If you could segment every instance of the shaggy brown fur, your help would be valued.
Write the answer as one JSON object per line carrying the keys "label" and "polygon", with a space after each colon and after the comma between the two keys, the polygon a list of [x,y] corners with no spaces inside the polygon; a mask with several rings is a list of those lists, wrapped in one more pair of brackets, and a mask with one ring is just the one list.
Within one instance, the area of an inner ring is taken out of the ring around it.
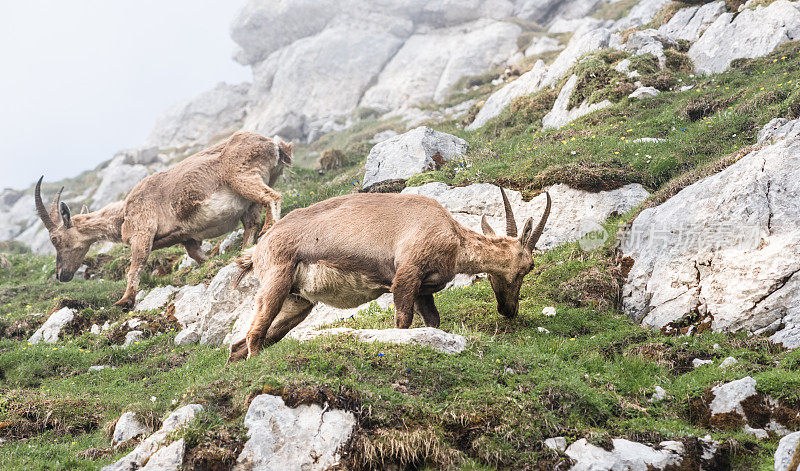
{"label": "shaggy brown fur", "polygon": [[507,236],[496,236],[484,220],[482,235],[463,227],[435,200],[420,195],[374,194],[353,194],[334,198],[292,212],[271,228],[255,247],[246,251],[239,261],[243,274],[253,269],[261,282],[256,298],[257,311],[246,338],[232,346],[230,361],[257,355],[265,338],[268,345],[277,342],[305,318],[317,301],[341,308],[352,308],[374,299],[387,292],[392,291],[396,308],[395,327],[409,328],[415,312],[422,316],[426,326],[438,327],[440,318],[432,297],[459,273],[487,273],[498,302],[498,312],[508,318],[517,315],[519,293],[523,278],[533,267],[532,251],[543,230],[550,208],[549,194],[545,212],[536,229],[529,218],[519,238],[508,199],[501,193],[506,204]]}
{"label": "shaggy brown fur", "polygon": [[37,211],[50,234],[50,239],[57,251],[56,277],[63,282],[71,280],[92,244],[102,240],[125,243],[131,247],[131,262],[127,277],[127,287],[124,295],[115,305],[133,307],[142,268],[152,250],[182,243],[190,257],[202,264],[206,258],[200,247],[203,239],[217,237],[234,229],[241,220],[244,227],[243,247],[254,243],[262,207],[268,208],[262,234],[275,222],[270,204],[275,204],[279,215],[282,195],[270,188],[280,175],[284,167],[291,164],[293,145],[276,138],[272,139],[248,132],[239,132],[222,142],[184,160],[168,170],[146,177],[133,188],[124,201],[113,203],[95,212],[72,216],[66,203],[59,203],[61,191],[54,200],[48,213],[41,198],[41,178],[36,186],[35,197]]}

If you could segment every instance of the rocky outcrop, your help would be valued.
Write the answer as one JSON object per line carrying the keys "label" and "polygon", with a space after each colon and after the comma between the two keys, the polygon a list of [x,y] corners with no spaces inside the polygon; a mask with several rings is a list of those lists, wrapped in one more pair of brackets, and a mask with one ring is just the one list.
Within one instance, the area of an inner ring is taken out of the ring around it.
{"label": "rocky outcrop", "polygon": [[390,329],[361,329],[339,328],[316,330],[303,330],[294,337],[301,341],[310,340],[321,336],[338,335],[350,335],[362,342],[371,343],[376,342],[394,344],[410,344],[422,346],[448,354],[456,354],[461,352],[466,348],[467,342],[463,336],[446,332],[432,327],[425,327],[421,328],[401,329],[394,328]]}
{"label": "rocky outcrop", "polygon": [[134,311],[143,311],[161,309],[165,307],[171,299],[174,294],[180,290],[173,286],[164,286],[162,287],[157,287],[152,290],[145,296],[141,300],[137,301]]}
{"label": "rocky outcrop", "polygon": [[466,127],[467,130],[475,130],[483,126],[492,118],[499,115],[515,98],[534,93],[539,90],[547,69],[543,61],[539,60],[535,64],[531,70],[523,74],[518,78],[491,95],[486,101],[471,124]]}
{"label": "rocky outcrop", "polygon": [[555,128],[559,128],[573,121],[594,111],[611,106],[611,102],[607,100],[598,103],[590,104],[585,100],[578,106],[568,110],[568,107],[570,98],[576,87],[579,79],[576,75],[572,75],[562,88],[554,103],[552,110],[545,115],[542,119],[543,129]]}
{"label": "rocky outcrop", "polygon": [[712,23],[688,51],[688,55],[693,61],[696,72],[706,74],[724,72],[734,59],[761,57],[771,52],[779,45],[785,42],[800,39],[800,3],[779,0],[765,7],[758,6],[755,10],[745,9],[734,17],[734,13],[723,13]]}
{"label": "rocky outcrop", "polygon": [[794,465],[794,469],[797,470],[797,464],[800,463],[800,430],[784,437],[780,441],[774,456],[774,471],[792,471],[790,466]]}
{"label": "rocky outcrop", "polygon": [[692,42],[697,41],[705,30],[726,10],[724,1],[716,1],[701,5],[684,8],[676,12],[674,16],[665,24],[658,28],[658,33],[675,41],[680,40],[684,40]]}
{"label": "rocky outcrop", "polygon": [[374,145],[367,158],[366,169],[362,188],[367,189],[379,183],[389,180],[404,180],[414,175],[422,172],[436,169],[449,160],[460,158],[467,150],[467,143],[463,139],[422,126]]}
{"label": "rocky outcrop", "polygon": [[238,458],[234,470],[239,471],[297,470],[324,471],[338,464],[340,459],[339,450],[349,439],[356,425],[356,418],[351,412],[335,409],[324,408],[317,404],[303,405],[293,408],[287,407],[281,397],[264,394],[255,397],[249,406],[244,422],[249,438]]}
{"label": "rocky outcrop", "polygon": [[534,37],[529,46],[525,49],[524,54],[526,57],[535,55],[539,55],[548,52],[563,49],[563,47],[557,39],[547,36]]}
{"label": "rocky outcrop", "polygon": [[182,469],[185,450],[185,440],[182,438],[166,446],[161,448],[152,455],[147,461],[144,467],[140,468],[141,471],[178,471]]}
{"label": "rocky outcrop", "polygon": [[55,343],[59,340],[59,336],[62,329],[72,322],[75,317],[75,311],[67,307],[65,307],[52,314],[39,329],[35,331],[28,341],[30,344],[36,344],[41,342],[50,343]]}
{"label": "rocky outcrop", "polygon": [[627,29],[641,26],[649,23],[660,10],[670,2],[670,0],[642,0],[630,10],[627,16],[617,21],[612,28],[615,31],[622,31]]}
{"label": "rocky outcrop", "polygon": [[[154,465],[148,468],[152,470],[163,469],[177,469],[168,467],[162,468],[157,466],[166,466],[171,463],[179,462],[175,456],[181,455],[180,463],[182,461],[183,443],[164,447],[172,433],[193,420],[203,408],[200,404],[190,404],[174,411],[165,419],[160,429],[142,441],[129,453],[114,463],[103,467],[102,471],[128,471],[132,469],[146,469],[142,468],[148,460],[155,459]],[[179,440],[174,443],[184,442]],[[162,449],[166,451],[159,453]]]}
{"label": "rocky outcrop", "polygon": [[761,148],[753,151],[723,171],[687,187],[661,205],[644,211],[636,218],[622,239],[622,252],[634,262],[623,289],[623,308],[637,321],[654,328],[667,328],[671,323],[691,317],[700,329],[704,324],[716,331],[746,331],[765,335],[789,348],[800,347],[800,245],[800,217],[797,203],[800,192],[800,181],[795,177],[800,171],[800,125],[797,120],[769,125],[761,134]]}
{"label": "rocky outcrop", "polygon": [[660,470],[675,467],[681,464],[685,451],[683,443],[676,441],[666,441],[660,443],[658,449],[639,443],[623,439],[612,439],[611,451],[591,444],[583,437],[566,448],[565,454],[575,461],[570,471],[619,470],[639,470],[643,471]]}
{"label": "rocky outcrop", "polygon": [[[548,188],[552,201],[552,209],[544,232],[536,247],[540,249],[549,249],[568,241],[576,240],[591,232],[602,230],[600,224],[613,215],[624,214],[645,200],[650,195],[641,185],[633,184],[611,191],[590,193],[559,184]],[[499,187],[489,184],[474,184],[463,187],[450,187],[443,183],[430,183],[417,187],[404,188],[403,193],[421,194],[435,199],[447,209],[459,223],[473,230],[480,232],[480,219],[485,214],[489,223],[498,233],[505,233],[504,211]],[[527,218],[531,217],[538,222],[544,209],[546,199],[544,193],[526,202],[518,191],[506,190],[507,195],[511,203],[517,223],[521,226]]]}
{"label": "rocky outcrop", "polygon": [[128,411],[122,414],[115,424],[111,443],[113,447],[117,447],[135,438],[149,434],[152,430],[140,422],[136,417],[136,413]]}
{"label": "rocky outcrop", "polygon": [[92,207],[98,209],[103,207],[110,203],[121,200],[136,184],[148,175],[148,169],[145,165],[137,164],[127,164],[124,159],[114,158],[108,166],[100,171],[98,175],[100,182],[97,188],[92,195]]}
{"label": "rocky outcrop", "polygon": [[666,56],[664,52],[665,47],[677,48],[677,43],[671,39],[662,35],[654,29],[646,29],[631,33],[624,44],[622,45],[622,49],[629,52],[633,55],[651,54],[658,59],[659,66],[663,68],[666,63]]}
{"label": "rocky outcrop", "polygon": [[243,125],[246,114],[250,84],[231,85],[226,83],[219,83],[213,88],[193,98],[184,100],[171,107],[159,117],[148,139],[149,144],[163,148],[171,148],[204,145],[210,142],[214,136],[218,138],[234,132]]}

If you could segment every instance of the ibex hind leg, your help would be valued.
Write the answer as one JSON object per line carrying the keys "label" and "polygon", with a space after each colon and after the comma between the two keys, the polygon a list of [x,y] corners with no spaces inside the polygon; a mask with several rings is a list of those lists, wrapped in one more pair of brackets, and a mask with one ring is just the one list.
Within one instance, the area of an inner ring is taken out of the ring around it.
{"label": "ibex hind leg", "polygon": [[271,345],[279,341],[306,318],[313,308],[314,304],[298,296],[293,295],[289,295],[284,302],[280,312],[270,325],[265,338],[264,345]]}
{"label": "ibex hind leg", "polygon": [[242,217],[241,221],[244,229],[242,245],[242,250],[254,244],[256,240],[256,232],[258,228],[258,224],[262,207],[260,204],[254,203],[246,213]]}
{"label": "ibex hind leg", "polygon": [[414,307],[421,284],[420,271],[415,265],[406,265],[400,267],[397,271],[394,278],[392,286],[392,290],[396,312],[395,315],[395,327],[404,329],[409,328],[413,320]]}

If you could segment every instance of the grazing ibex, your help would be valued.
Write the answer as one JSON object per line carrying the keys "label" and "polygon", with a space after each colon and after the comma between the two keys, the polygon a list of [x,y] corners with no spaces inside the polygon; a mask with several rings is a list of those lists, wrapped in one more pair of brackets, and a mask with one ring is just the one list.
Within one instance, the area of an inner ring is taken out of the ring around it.
{"label": "grazing ibex", "polygon": [[339,308],[353,308],[392,291],[396,310],[395,327],[408,328],[416,311],[427,326],[438,327],[440,318],[432,297],[459,273],[473,274],[487,273],[498,304],[498,312],[505,317],[513,317],[518,313],[519,293],[524,277],[533,267],[532,252],[544,229],[551,207],[549,193],[544,213],[536,227],[529,218],[519,236],[510,203],[501,188],[506,220],[506,236],[497,236],[483,217],[481,235],[462,226],[434,199],[418,195],[376,194],[355,194],[337,197],[292,212],[273,226],[254,247],[245,251],[238,261],[242,271],[239,279],[253,269],[261,282],[256,298],[256,314],[245,338],[231,346],[230,361],[256,356],[265,340],[267,345],[277,342],[308,315],[315,303],[320,302]]}
{"label": "grazing ibex", "polygon": [[47,211],[41,197],[41,177],[35,188],[35,201],[38,214],[50,235],[50,239],[57,251],[56,278],[63,282],[71,280],[92,244],[102,240],[125,243],[131,247],[131,259],[125,294],[115,305],[133,307],[141,273],[150,251],[182,243],[190,257],[202,264],[206,259],[201,249],[201,240],[222,235],[234,229],[240,220],[244,228],[243,246],[251,245],[255,240],[257,226],[263,206],[267,208],[262,234],[274,223],[270,204],[275,203],[280,213],[281,195],[270,188],[279,177],[284,167],[292,163],[293,145],[276,138],[272,139],[248,132],[239,132],[222,142],[187,158],[169,169],[146,177],[133,188],[124,201],[112,203],[95,212],[72,216],[67,205],[60,201],[61,190]]}

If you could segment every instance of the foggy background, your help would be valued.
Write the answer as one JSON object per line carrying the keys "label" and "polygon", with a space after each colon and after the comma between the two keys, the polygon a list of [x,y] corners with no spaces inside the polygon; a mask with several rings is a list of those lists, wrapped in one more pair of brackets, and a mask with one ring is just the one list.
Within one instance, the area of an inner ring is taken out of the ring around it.
{"label": "foggy background", "polygon": [[112,157],[117,150],[144,144],[158,116],[173,104],[211,88],[218,82],[238,83],[251,80],[250,70],[230,59],[235,46],[229,35],[229,24],[245,0],[113,0],[72,0],[68,2],[27,0],[23,2],[0,2],[0,160],[0,187],[24,188],[43,174],[51,181],[74,176]]}

